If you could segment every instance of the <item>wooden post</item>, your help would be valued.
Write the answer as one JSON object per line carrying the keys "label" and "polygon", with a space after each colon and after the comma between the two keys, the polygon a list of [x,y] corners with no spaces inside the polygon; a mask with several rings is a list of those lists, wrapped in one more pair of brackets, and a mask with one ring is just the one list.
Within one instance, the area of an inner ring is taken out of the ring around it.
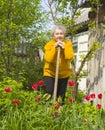
{"label": "wooden post", "polygon": [[57,95],[57,91],[58,79],[59,66],[60,53],[60,47],[58,47],[57,57],[56,68],[55,79],[54,90],[53,99],[53,103],[57,102],[56,101]]}

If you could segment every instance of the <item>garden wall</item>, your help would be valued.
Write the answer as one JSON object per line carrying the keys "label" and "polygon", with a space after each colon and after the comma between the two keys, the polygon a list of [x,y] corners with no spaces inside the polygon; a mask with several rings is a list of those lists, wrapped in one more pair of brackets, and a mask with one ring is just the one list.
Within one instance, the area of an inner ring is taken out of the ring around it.
{"label": "garden wall", "polygon": [[[87,86],[87,94],[94,93],[97,95],[97,94],[102,93],[103,95],[103,96],[102,100],[100,100],[97,98],[95,98],[93,102],[94,104],[101,103],[104,108],[105,108],[105,93],[104,95],[105,91],[105,25],[101,24],[100,26],[102,27],[99,29],[99,35],[98,40],[100,43],[100,48],[95,54],[93,58],[88,63],[88,71]],[[96,39],[95,35],[96,37],[96,32],[91,31],[93,32],[90,33],[89,42],[89,46],[91,46]]]}

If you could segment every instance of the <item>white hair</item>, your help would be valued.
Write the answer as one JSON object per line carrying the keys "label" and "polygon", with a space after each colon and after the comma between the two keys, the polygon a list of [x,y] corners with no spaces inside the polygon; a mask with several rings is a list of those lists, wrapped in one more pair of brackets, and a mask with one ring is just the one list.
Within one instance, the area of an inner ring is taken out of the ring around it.
{"label": "white hair", "polygon": [[54,35],[55,30],[58,29],[62,30],[65,35],[66,33],[66,27],[63,25],[55,25],[52,30],[52,35]]}

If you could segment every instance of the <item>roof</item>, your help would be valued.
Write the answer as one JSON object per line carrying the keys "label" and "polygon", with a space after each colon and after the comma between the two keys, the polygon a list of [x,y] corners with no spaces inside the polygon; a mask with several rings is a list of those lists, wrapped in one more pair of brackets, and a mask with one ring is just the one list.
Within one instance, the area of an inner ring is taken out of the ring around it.
{"label": "roof", "polygon": [[[97,2],[94,3],[93,0],[84,0],[80,6],[81,7],[86,8],[86,7],[90,8],[88,7],[94,7],[92,6],[96,7],[97,6]],[[104,6],[105,6],[105,0],[100,0],[100,4]]]}
{"label": "roof", "polygon": [[76,25],[80,24],[84,25],[82,24],[87,24],[88,21],[89,23],[89,19],[88,14],[91,9],[92,8],[84,8],[79,11],[81,11],[81,15],[77,18],[76,23]]}

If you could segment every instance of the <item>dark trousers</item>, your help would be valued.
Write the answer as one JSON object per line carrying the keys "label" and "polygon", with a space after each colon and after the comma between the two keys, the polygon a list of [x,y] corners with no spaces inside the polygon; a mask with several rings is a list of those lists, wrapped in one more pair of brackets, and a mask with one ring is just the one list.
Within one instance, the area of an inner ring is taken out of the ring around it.
{"label": "dark trousers", "polygon": [[[57,93],[57,97],[60,97],[58,96],[62,97],[62,102],[64,102],[65,94],[67,86],[68,78],[61,78],[63,79],[58,79]],[[45,87],[45,93],[47,93],[51,94],[52,97],[54,90],[54,88],[55,78],[49,77],[50,76],[46,76],[44,77]]]}

